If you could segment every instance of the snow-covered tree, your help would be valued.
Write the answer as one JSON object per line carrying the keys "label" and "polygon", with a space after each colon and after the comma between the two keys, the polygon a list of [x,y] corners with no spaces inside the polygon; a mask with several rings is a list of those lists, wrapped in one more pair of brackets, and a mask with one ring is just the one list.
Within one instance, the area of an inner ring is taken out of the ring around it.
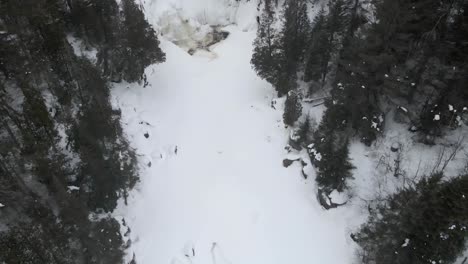
{"label": "snow-covered tree", "polygon": [[346,34],[346,27],[349,22],[349,5],[348,0],[333,0],[328,3],[328,14],[323,9],[319,11],[313,22],[313,26],[309,43],[305,65],[305,73],[304,77],[305,81],[314,81],[319,82],[323,86],[330,69],[328,64],[333,63],[332,58],[337,57],[342,46],[343,40]]}
{"label": "snow-covered tree", "polygon": [[468,202],[466,198],[468,194],[468,176],[464,175],[447,180],[445,180],[442,174],[438,173],[425,178],[415,185],[406,188],[391,196],[385,201],[379,204],[376,209],[372,210],[368,221],[362,226],[357,234],[353,235],[354,239],[362,248],[360,254],[363,263],[386,264],[386,263],[405,264],[444,263],[453,263],[465,248],[468,232]]}
{"label": "snow-covered tree", "polygon": [[[113,0],[92,1],[84,0],[23,0],[19,2],[7,0],[1,2],[0,15],[0,143],[0,191],[3,203],[9,206],[2,211],[2,224],[10,228],[0,233],[0,262],[22,263],[119,263],[123,261],[123,242],[119,233],[120,225],[115,219],[90,220],[89,215],[97,212],[112,211],[120,198],[125,198],[127,192],[137,181],[135,155],[128,145],[121,128],[119,111],[112,108],[110,101],[110,87],[107,80],[114,73],[128,80],[139,80],[145,67],[162,59],[155,33],[144,19],[144,15],[134,2],[119,1],[123,9]],[[80,40],[86,47],[96,49],[99,53],[97,62],[76,54],[70,42]],[[123,50],[127,51],[130,57],[123,57]],[[114,63],[117,56],[123,64]]]}
{"label": "snow-covered tree", "polygon": [[352,170],[354,167],[350,161],[349,154],[349,141],[336,131],[329,131],[325,133],[319,129],[314,138],[313,150],[311,153],[311,159],[317,168],[317,176],[316,180],[320,191],[327,195],[336,189],[340,192],[344,191],[347,187],[346,181],[352,177]]}
{"label": "snow-covered tree", "polygon": [[165,61],[165,54],[160,48],[158,39],[156,33],[149,23],[147,22],[143,13],[135,2],[134,0],[122,0],[123,18],[123,52],[124,57],[122,61],[123,77],[126,81],[130,82],[141,81],[143,78],[143,74],[146,67],[154,63],[160,63]]}
{"label": "snow-covered tree", "polygon": [[279,32],[276,28],[277,26],[277,20],[272,6],[270,1],[266,1],[262,14],[259,21],[257,36],[253,43],[254,47],[253,55],[251,61],[252,66],[259,76],[267,81],[274,86],[277,91],[278,91],[280,69],[281,54]]}
{"label": "snow-covered tree", "polygon": [[313,22],[312,27],[310,39],[308,48],[306,52],[306,56],[304,76],[304,80],[308,82],[313,80],[316,81],[322,81],[327,72],[328,65],[330,58],[330,54],[329,37],[327,33],[326,22],[326,14],[324,9],[321,9],[318,13]]}
{"label": "snow-covered tree", "polygon": [[290,91],[287,96],[285,103],[285,107],[283,116],[283,120],[286,125],[288,125],[293,126],[294,124],[299,118],[302,114],[302,104],[300,98],[300,97],[296,91]]}
{"label": "snow-covered tree", "polygon": [[328,195],[334,190],[341,192],[347,188],[347,180],[352,177],[352,170],[354,168],[350,161],[349,154],[349,144],[347,128],[347,121],[345,118],[347,114],[346,108],[341,105],[335,104],[330,101],[326,101],[327,108],[321,122],[313,137],[313,143],[309,152],[312,163],[316,166],[318,171],[316,180],[318,184],[320,195]]}
{"label": "snow-covered tree", "polygon": [[281,32],[281,50],[282,54],[280,63],[281,65],[280,77],[278,90],[281,96],[296,88],[297,84],[296,85],[297,72],[303,60],[310,32],[310,23],[307,10],[307,0],[288,0],[284,2],[283,21]]}

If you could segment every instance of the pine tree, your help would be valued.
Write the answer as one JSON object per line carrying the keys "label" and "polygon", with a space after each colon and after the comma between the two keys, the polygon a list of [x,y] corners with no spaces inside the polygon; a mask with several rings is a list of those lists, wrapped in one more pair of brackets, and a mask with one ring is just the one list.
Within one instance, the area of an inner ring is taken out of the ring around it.
{"label": "pine tree", "polygon": [[279,93],[279,79],[278,77],[280,73],[280,58],[281,54],[279,38],[279,33],[275,27],[277,23],[270,1],[266,1],[260,20],[258,27],[257,36],[253,43],[254,47],[253,55],[251,61],[252,66],[259,76],[267,81],[274,86]]}
{"label": "pine tree", "polygon": [[144,14],[137,5],[134,0],[125,0],[120,2],[121,10],[119,10],[119,6],[115,0],[90,1],[82,0],[68,0],[67,4],[70,10],[69,28],[78,37],[84,40],[87,45],[98,50],[97,58],[99,67],[102,69],[103,75],[113,81],[118,82],[123,79],[129,82],[141,81],[146,67],[154,63],[159,63],[165,61],[165,54],[161,51],[156,33],[145,19]]}
{"label": "pine tree", "polygon": [[336,57],[341,49],[342,44],[346,34],[346,30],[345,30],[349,20],[349,12],[348,8],[349,4],[347,0],[333,0],[328,3],[329,11],[327,15],[324,10],[320,10],[313,22],[313,26],[306,59],[304,81],[314,81],[318,82],[323,86],[330,69],[329,68],[329,63],[332,62],[332,58]]}
{"label": "pine tree", "polygon": [[331,0],[328,4],[329,12],[327,17],[327,21],[326,25],[328,33],[329,43],[332,47],[332,50],[336,50],[339,44],[340,38],[342,38],[347,24],[349,20],[349,4],[347,0]]}
{"label": "pine tree", "polygon": [[346,129],[348,125],[346,120],[347,112],[346,108],[339,104],[328,101],[326,103],[327,109],[318,128],[313,137],[313,151],[310,152],[310,157],[313,163],[318,169],[316,181],[318,183],[320,194],[328,195],[335,189],[341,192],[347,188],[346,181],[352,177],[352,170],[354,168],[349,159],[349,141]]}
{"label": "pine tree", "polygon": [[300,98],[296,91],[290,91],[287,96],[285,103],[285,107],[283,116],[283,120],[286,125],[288,125],[293,126],[296,121],[297,121],[302,114],[302,106]]}
{"label": "pine tree", "polygon": [[[346,3],[342,1],[336,1],[337,6],[335,13],[339,13],[343,14],[341,21],[348,21],[347,26],[337,22],[338,28],[342,28],[342,38],[341,42],[343,46],[338,53],[338,61],[334,84],[331,92],[332,96],[332,100],[342,105],[346,110],[347,116],[345,118],[350,127],[357,131],[362,142],[369,146],[376,139],[378,134],[382,131],[383,115],[379,108],[379,96],[377,88],[380,85],[373,79],[382,68],[392,65],[385,56],[376,56],[374,60],[371,56],[375,53],[369,44],[370,40],[363,38],[362,34],[356,34],[356,32],[365,21],[365,11],[362,10],[362,2],[353,0],[352,3]],[[384,76],[385,69],[379,75]]]}
{"label": "pine tree", "polygon": [[350,161],[349,156],[349,141],[345,138],[344,140],[341,134],[336,131],[331,130],[325,134],[321,131],[314,136],[314,149],[315,151],[311,157],[318,170],[316,180],[321,191],[327,195],[334,190],[338,190],[340,192],[344,191],[347,187],[346,180],[352,177],[352,170],[354,167]]}
{"label": "pine tree", "polygon": [[385,201],[378,205],[377,209],[373,210],[367,222],[363,225],[355,236],[355,240],[362,248],[361,254],[363,263],[387,264],[385,263],[406,264],[443,263],[453,263],[459,255],[465,248],[465,244],[468,233],[467,227],[468,223],[468,190],[468,176],[464,175],[447,180],[443,179],[442,173],[437,173],[426,178],[414,185],[406,188],[391,196]]}
{"label": "pine tree", "polygon": [[123,53],[124,57],[122,62],[123,72],[123,78],[129,82],[141,81],[143,79],[144,69],[151,64],[163,62],[165,61],[165,55],[159,47],[159,41],[154,30],[146,20],[143,13],[134,1],[135,0],[122,0],[123,18],[123,38],[124,48]]}
{"label": "pine tree", "polygon": [[310,117],[310,116],[307,115],[305,118],[304,122],[300,124],[298,132],[298,135],[300,139],[300,142],[305,146],[309,145],[311,143],[312,139],[313,130],[315,129],[315,120],[312,121]]}
{"label": "pine tree", "polygon": [[[100,50],[117,48],[115,35],[124,31],[120,26],[114,28],[114,21],[120,23],[117,3],[112,0],[95,1],[79,0],[23,0],[19,1],[5,0],[0,5],[0,135],[0,175],[0,192],[7,210],[2,210],[2,224],[8,225],[8,229],[0,233],[0,259],[9,263],[119,263],[123,261],[123,244],[119,232],[120,225],[113,219],[99,223],[93,222],[87,217],[101,208],[109,212],[115,208],[117,199],[124,196],[136,181],[135,158],[122,134],[118,111],[112,109],[109,99],[109,87],[102,75],[102,64],[95,65],[86,58],[76,56],[66,37],[71,35],[82,39],[85,44]],[[69,190],[67,186],[77,186],[77,190]],[[67,141],[64,147],[60,139]],[[76,11],[84,16],[76,16]]]}
{"label": "pine tree", "polygon": [[307,0],[286,0],[284,6],[284,10],[283,15],[284,19],[280,35],[281,37],[281,46],[282,54],[280,63],[281,67],[278,89],[280,95],[286,94],[290,91],[295,89],[297,85],[296,82],[298,68],[302,63],[310,29],[310,23],[307,12]]}
{"label": "pine tree", "polygon": [[326,14],[324,9],[322,8],[314,19],[311,32],[311,36],[309,42],[309,46],[307,50],[307,53],[305,65],[304,80],[307,82],[314,80],[315,81],[320,81],[324,79],[324,75],[326,74],[330,57],[330,48],[328,45],[328,37],[326,25]]}

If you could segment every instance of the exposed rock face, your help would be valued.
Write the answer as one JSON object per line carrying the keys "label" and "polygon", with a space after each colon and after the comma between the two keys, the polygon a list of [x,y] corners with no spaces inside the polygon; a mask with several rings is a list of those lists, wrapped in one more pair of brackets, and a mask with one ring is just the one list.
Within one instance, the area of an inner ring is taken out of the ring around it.
{"label": "exposed rock face", "polygon": [[296,161],[298,160],[284,159],[283,161],[283,165],[286,169],[287,168],[295,161]]}
{"label": "exposed rock face", "polygon": [[219,26],[212,26],[212,31],[208,33],[205,37],[200,43],[199,47],[205,49],[206,49],[215,44],[224,40],[229,36],[229,32],[223,31],[221,30]]}

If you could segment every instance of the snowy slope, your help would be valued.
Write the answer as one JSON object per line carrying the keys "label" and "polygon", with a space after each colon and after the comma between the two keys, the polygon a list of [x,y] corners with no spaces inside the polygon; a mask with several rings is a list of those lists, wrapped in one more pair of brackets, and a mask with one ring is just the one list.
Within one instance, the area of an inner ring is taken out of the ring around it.
{"label": "snowy slope", "polygon": [[324,211],[317,202],[314,179],[303,180],[298,163],[286,169],[281,165],[286,153],[284,149],[288,135],[282,123],[282,111],[270,107],[274,92],[270,85],[258,78],[249,63],[255,31],[247,31],[235,25],[224,28],[231,33],[228,39],[218,44],[213,50],[216,56],[191,56],[170,42],[162,40],[162,47],[167,54],[167,63],[147,68],[149,87],[122,84],[115,87],[113,94],[115,104],[122,109],[124,126],[133,146],[141,156],[142,164],[141,183],[138,190],[132,193],[127,207],[122,205],[116,213],[118,217],[123,217],[131,228],[132,245],[128,251],[129,255],[136,254],[138,263],[195,263],[206,264],[215,263],[260,264],[306,263],[337,264],[352,263],[354,246],[349,237],[349,226],[363,220],[346,207],[331,211]]}
{"label": "snowy slope", "polygon": [[[356,245],[349,236],[367,218],[367,205],[381,196],[390,194],[407,184],[407,180],[432,171],[434,160],[444,148],[460,138],[459,131],[447,138],[448,142],[432,147],[415,143],[406,128],[389,121],[384,135],[370,149],[355,141],[351,144],[350,155],[356,168],[350,194],[334,194],[332,198],[339,203],[352,196],[345,206],[329,211],[322,210],[317,201],[314,169],[308,166],[309,180],[302,179],[301,167],[296,163],[286,169],[282,165],[283,158],[300,157],[305,152],[288,154],[284,148],[290,133],[282,123],[282,99],[277,100],[276,110],[270,106],[275,94],[271,86],[257,77],[249,65],[256,28],[257,1],[241,1],[240,5],[233,0],[140,0],[148,19],[161,34],[162,48],[167,54],[167,62],[146,68],[149,86],[145,87],[135,84],[118,84],[113,91],[114,106],[122,109],[124,128],[141,161],[141,182],[129,199],[128,207],[121,203],[114,216],[124,220],[131,230],[128,238],[133,242],[128,250],[128,260],[135,253],[138,264],[227,264],[270,264],[301,263],[339,264],[354,263]],[[186,52],[195,46],[214,25],[223,27],[231,36],[207,50],[200,50],[191,56]],[[394,163],[395,155],[389,148],[396,143],[401,145],[402,168],[409,176],[396,178],[388,167]],[[319,123],[324,107],[306,107],[309,115]],[[462,165],[460,155],[447,168],[454,176]]]}

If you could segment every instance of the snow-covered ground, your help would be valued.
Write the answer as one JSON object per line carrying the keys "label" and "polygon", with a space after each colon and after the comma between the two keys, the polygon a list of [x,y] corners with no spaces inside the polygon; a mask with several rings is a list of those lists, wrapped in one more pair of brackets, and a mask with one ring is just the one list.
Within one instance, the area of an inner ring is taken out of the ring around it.
{"label": "snow-covered ground", "polygon": [[[394,178],[391,168],[397,155],[389,150],[397,142],[401,147],[401,167],[409,176],[430,172],[442,146],[430,147],[414,143],[407,129],[390,121],[386,125],[388,131],[371,149],[358,142],[352,142],[350,155],[356,167],[351,193],[345,194],[333,193],[332,199],[341,204],[351,197],[345,206],[328,211],[321,208],[316,198],[315,173],[311,166],[306,167],[310,179],[304,180],[299,161],[284,169],[282,162],[285,158],[294,159],[305,155],[305,150],[300,153],[288,153],[285,149],[290,133],[282,123],[282,99],[277,100],[276,109],[270,107],[276,93],[269,84],[259,79],[251,68],[252,42],[255,38],[257,1],[252,0],[239,5],[233,0],[140,0],[148,19],[161,34],[161,45],[167,56],[167,62],[146,68],[149,85],[119,84],[114,87],[112,95],[115,107],[122,109],[122,120],[125,131],[139,156],[141,182],[131,194],[127,206],[121,203],[114,215],[129,226],[131,245],[127,252],[129,260],[135,252],[138,264],[270,264],[301,263],[340,264],[354,263],[356,246],[349,236],[367,217],[367,203],[381,195],[387,195],[405,184],[405,177]],[[231,34],[228,38],[206,50],[200,50],[192,56],[186,52],[210,30],[210,26],[220,26]],[[304,108],[318,123],[324,110],[323,106]],[[447,167],[453,171],[463,165],[455,158],[456,167]],[[451,154],[448,147],[445,155]]]}
{"label": "snow-covered ground", "polygon": [[123,217],[131,229],[132,244],[128,252],[136,254],[138,263],[198,263],[202,264],[219,263],[256,264],[313,263],[334,264],[352,263],[353,249],[348,226],[360,218],[352,214],[355,210],[340,209],[332,211],[324,211],[317,203],[314,177],[304,181],[299,164],[295,164],[286,169],[282,165],[289,132],[283,126],[281,109],[276,110],[271,107],[274,92],[270,85],[258,78],[250,65],[251,52],[255,31],[232,25],[225,28],[231,35],[212,49],[216,59],[198,54],[192,56],[171,42],[162,39],[162,48],[167,54],[167,63],[147,68],[149,85],[145,88],[135,84],[121,84],[116,86],[113,92],[114,104],[122,109],[124,128],[141,159],[141,184],[131,195],[128,206],[121,205],[116,214],[118,218]]}

